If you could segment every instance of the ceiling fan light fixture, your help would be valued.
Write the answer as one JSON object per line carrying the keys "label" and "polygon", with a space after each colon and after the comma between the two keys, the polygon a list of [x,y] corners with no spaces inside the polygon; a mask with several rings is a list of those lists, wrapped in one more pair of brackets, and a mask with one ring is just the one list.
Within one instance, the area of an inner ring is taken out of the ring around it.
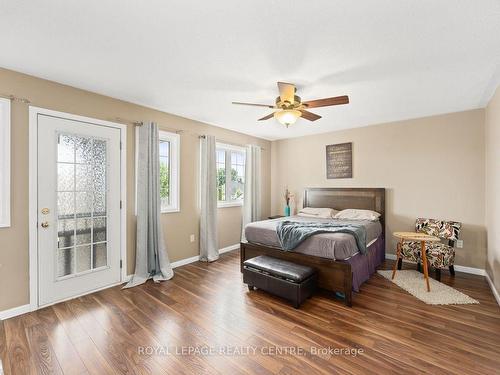
{"label": "ceiling fan light fixture", "polygon": [[276,111],[258,119],[258,121],[263,121],[268,120],[274,117],[278,122],[288,127],[296,122],[299,117],[312,122],[319,120],[321,116],[309,111],[310,108],[336,106],[350,103],[347,95],[340,96],[306,101],[302,102],[301,98],[296,93],[297,89],[292,83],[278,82],[279,95],[275,100],[275,105],[249,103],[237,102],[233,102],[233,104],[271,108]]}
{"label": "ceiling fan light fixture", "polygon": [[290,125],[294,124],[301,115],[301,113],[299,110],[291,109],[287,109],[279,111],[278,111],[274,113],[274,117],[282,124],[288,127]]}

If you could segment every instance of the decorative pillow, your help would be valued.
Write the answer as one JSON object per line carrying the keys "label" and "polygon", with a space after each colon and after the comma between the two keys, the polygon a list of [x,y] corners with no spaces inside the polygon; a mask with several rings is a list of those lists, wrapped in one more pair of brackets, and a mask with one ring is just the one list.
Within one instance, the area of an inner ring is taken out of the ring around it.
{"label": "decorative pillow", "polygon": [[327,218],[333,218],[338,211],[335,210],[330,208],[318,208],[306,207],[304,208],[303,208],[299,211],[298,216],[308,217]]}
{"label": "decorative pillow", "polygon": [[371,210],[357,209],[346,209],[337,213],[335,216],[336,219],[353,220],[366,220],[375,221],[379,219],[380,215],[379,213]]}

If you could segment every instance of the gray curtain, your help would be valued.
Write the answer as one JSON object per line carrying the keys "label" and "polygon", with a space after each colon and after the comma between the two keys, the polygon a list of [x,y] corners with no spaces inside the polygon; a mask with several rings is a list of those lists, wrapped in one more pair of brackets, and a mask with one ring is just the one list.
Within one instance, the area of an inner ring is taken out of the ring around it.
{"label": "gray curtain", "polygon": [[242,212],[242,241],[246,241],[244,229],[247,224],[261,219],[261,147],[253,145],[247,145],[246,150],[245,177],[244,200],[244,204]]}
{"label": "gray curtain", "polygon": [[129,288],[143,283],[150,278],[157,282],[173,278],[173,271],[169,261],[160,220],[161,211],[160,202],[159,161],[159,141],[158,128],[155,123],[149,122],[139,127],[138,134],[137,187],[137,224],[136,247],[136,259],[135,272],[132,278],[124,288]]}
{"label": "gray curtain", "polygon": [[217,238],[217,193],[216,146],[216,140],[214,136],[205,135],[201,138],[200,157],[200,198],[201,202],[200,223],[200,260],[210,262],[218,259],[219,257]]}

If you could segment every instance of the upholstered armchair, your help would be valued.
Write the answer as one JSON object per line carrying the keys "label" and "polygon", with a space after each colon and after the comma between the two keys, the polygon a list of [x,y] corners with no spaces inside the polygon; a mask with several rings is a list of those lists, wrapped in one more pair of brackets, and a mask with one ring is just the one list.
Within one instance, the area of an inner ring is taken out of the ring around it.
{"label": "upholstered armchair", "polygon": [[[454,268],[454,262],[455,256],[454,241],[458,240],[461,227],[461,223],[457,222],[431,219],[417,218],[415,225],[416,231],[437,237],[448,242],[427,242],[426,247],[426,254],[428,262],[436,271],[436,279],[440,281],[441,269],[448,267],[451,275],[455,275]],[[403,259],[408,260],[412,262],[416,262],[418,270],[420,270],[421,252],[421,246],[420,242],[404,241],[401,247],[401,255]],[[398,269],[401,269],[402,263],[402,259],[400,259],[398,265]]]}

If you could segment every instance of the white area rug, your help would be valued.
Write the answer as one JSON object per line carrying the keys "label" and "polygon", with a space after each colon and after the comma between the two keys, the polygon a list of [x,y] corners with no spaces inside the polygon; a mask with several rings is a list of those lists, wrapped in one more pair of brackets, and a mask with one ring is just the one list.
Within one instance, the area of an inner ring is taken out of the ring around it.
{"label": "white area rug", "polygon": [[424,280],[424,275],[418,271],[412,270],[397,270],[394,280],[391,280],[392,274],[392,270],[379,270],[378,273],[382,276],[391,281],[426,304],[435,305],[468,304],[479,304],[478,301],[455,289],[429,277],[430,287],[431,291],[427,292],[426,284]]}

